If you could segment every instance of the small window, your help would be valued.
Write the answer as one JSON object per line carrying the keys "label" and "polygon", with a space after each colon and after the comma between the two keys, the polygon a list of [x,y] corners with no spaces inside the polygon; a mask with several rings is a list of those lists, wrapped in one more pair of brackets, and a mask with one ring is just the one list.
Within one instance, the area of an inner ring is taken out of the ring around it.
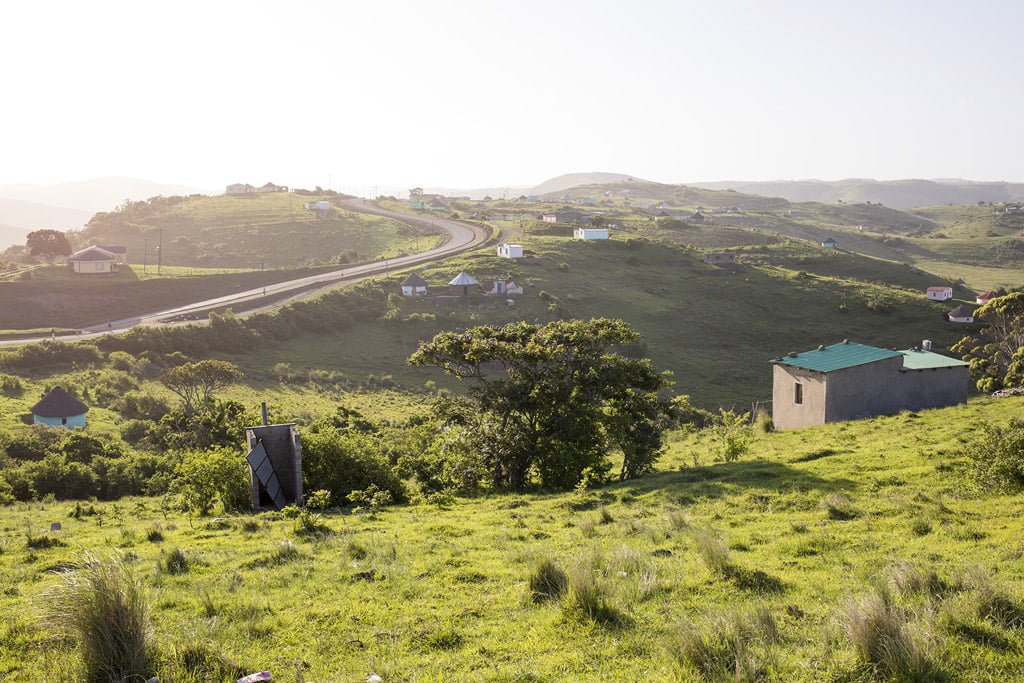
{"label": "small window", "polygon": [[802,405],[803,403],[803,387],[802,383],[797,382],[795,385],[795,404]]}
{"label": "small window", "polygon": [[66,425],[68,420],[68,418],[64,417],[63,419],[62,417],[61,423],[62,425]]}

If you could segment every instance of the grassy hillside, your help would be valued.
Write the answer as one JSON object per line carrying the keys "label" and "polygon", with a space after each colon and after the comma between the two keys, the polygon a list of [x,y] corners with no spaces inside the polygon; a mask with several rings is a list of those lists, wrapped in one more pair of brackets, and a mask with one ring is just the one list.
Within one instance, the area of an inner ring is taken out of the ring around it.
{"label": "grassy hillside", "polygon": [[219,196],[159,197],[143,202],[132,202],[113,212],[97,214],[75,239],[76,244],[122,244],[128,247],[128,260],[134,264],[142,264],[147,250],[151,262],[156,260],[156,247],[162,237],[163,263],[179,266],[258,268],[261,262],[268,268],[291,268],[333,262],[340,256],[349,260],[368,260],[430,247],[435,243],[436,237],[425,236],[402,223],[383,217],[354,213],[337,208],[316,212],[303,208],[305,203],[319,198],[295,193],[267,193],[243,196]]}
{"label": "grassy hillside", "polygon": [[143,275],[141,266],[125,267],[115,276],[93,279],[72,276],[62,267],[44,268],[27,280],[0,281],[0,297],[6,304],[0,308],[0,329],[19,329],[59,327],[79,328],[216,297],[321,272],[328,267],[281,270],[224,272],[216,275],[217,269],[192,269],[172,267],[162,276],[157,277],[153,266]]}
{"label": "grassy hillside", "polygon": [[[487,323],[499,324],[514,320],[547,320],[557,316],[623,318],[644,335],[644,344],[634,352],[650,356],[659,368],[674,371],[677,392],[691,394],[698,404],[749,406],[752,401],[770,398],[769,359],[790,351],[807,349],[846,338],[905,349],[928,337],[941,349],[958,340],[964,331],[941,318],[946,306],[925,302],[922,292],[935,278],[894,263],[812,249],[797,243],[740,251],[744,265],[733,271],[703,265],[697,252],[663,243],[582,243],[563,238],[532,236],[525,242],[531,257],[514,263],[483,252],[456,257],[428,270],[424,276],[432,286],[442,285],[463,269],[489,287],[494,277],[509,276],[526,286],[526,294],[509,307],[503,297],[480,298],[469,304],[440,303],[430,300],[403,301],[399,312],[405,322],[363,323],[333,335],[311,335],[258,349],[254,353],[231,358],[244,366],[270,368],[282,361],[299,370],[332,370],[357,378],[386,375],[400,388],[422,392],[426,383],[446,385],[438,371],[405,366],[405,358],[437,331]],[[394,277],[391,285],[397,293],[400,276]]]}
{"label": "grassy hillside", "polygon": [[[76,680],[78,659],[68,640],[56,638],[43,619],[63,570],[80,568],[83,557],[122,558],[144,585],[166,671],[161,680],[231,681],[243,673],[267,669],[282,680],[364,680],[373,672],[387,681],[521,681],[702,680],[698,666],[720,655],[730,681],[729,642],[746,646],[740,663],[750,680],[809,681],[874,681],[850,636],[882,586],[891,602],[874,632],[889,622],[911,634],[923,672],[917,680],[1004,681],[1019,677],[1024,581],[1020,527],[1024,496],[978,496],[966,487],[962,447],[985,421],[1001,423],[1024,408],[1024,399],[981,399],[962,407],[755,437],[751,451],[741,462],[718,463],[703,436],[677,435],[658,473],[639,480],[583,493],[496,495],[438,505],[416,504],[369,514],[327,513],[321,534],[307,535],[277,513],[198,519],[179,516],[151,498],[82,506],[48,503],[3,508],[0,525],[0,677],[7,681]],[[549,600],[531,598],[530,578],[542,559],[569,573],[569,594]],[[184,570],[168,569],[173,550],[184,551]],[[61,532],[48,533],[51,522],[62,522]]]}

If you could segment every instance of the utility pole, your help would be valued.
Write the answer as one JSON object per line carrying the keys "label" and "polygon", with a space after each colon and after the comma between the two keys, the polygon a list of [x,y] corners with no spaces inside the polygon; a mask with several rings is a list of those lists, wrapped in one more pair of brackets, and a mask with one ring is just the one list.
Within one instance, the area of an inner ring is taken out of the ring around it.
{"label": "utility pole", "polygon": [[158,269],[157,274],[160,275],[162,266],[162,225],[159,228],[159,242],[157,247],[158,257],[158,263],[157,265]]}
{"label": "utility pole", "polygon": [[144,238],[144,275],[147,271],[148,261],[148,238]]}

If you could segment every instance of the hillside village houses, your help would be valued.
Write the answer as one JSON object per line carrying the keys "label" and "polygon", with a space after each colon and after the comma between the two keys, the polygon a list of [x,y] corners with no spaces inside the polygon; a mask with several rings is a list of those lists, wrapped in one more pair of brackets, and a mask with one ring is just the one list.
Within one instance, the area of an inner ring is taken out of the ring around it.
{"label": "hillside village houses", "polygon": [[425,296],[428,290],[428,286],[425,280],[417,273],[412,273],[402,281],[401,285],[402,294],[407,297],[420,296]]}
{"label": "hillside village houses", "polygon": [[945,407],[967,402],[969,377],[968,363],[933,352],[930,341],[925,340],[920,347],[901,351],[879,348],[845,340],[839,343],[800,353],[792,353],[770,361],[773,366],[773,425],[779,429],[799,428],[833,422],[897,413],[901,411]]}
{"label": "hillside village houses", "polygon": [[834,249],[838,248],[838,242],[833,238],[829,237],[821,242],[821,247],[829,249]]}
{"label": "hillside village houses", "polygon": [[937,301],[945,301],[951,299],[953,296],[953,288],[949,286],[933,286],[927,288],[926,293],[927,299]]}
{"label": "hillside village houses", "polygon": [[523,245],[506,243],[497,244],[497,256],[508,259],[513,259],[524,258]]}
{"label": "hillside village houses", "polygon": [[974,322],[974,310],[965,304],[962,304],[947,314],[947,318],[950,322],[957,323],[966,324]]}
{"label": "hillside village houses", "polygon": [[487,293],[497,295],[522,295],[524,291],[523,287],[511,280],[507,280],[500,278],[495,280],[491,290]]}
{"label": "hillside village houses", "polygon": [[82,428],[86,427],[86,414],[89,409],[84,403],[61,387],[58,386],[52,389],[38,402],[29,410],[33,416],[33,423],[53,427]]}
{"label": "hillside village houses", "polygon": [[75,252],[66,258],[66,264],[73,273],[84,274],[111,274],[118,271],[118,264],[123,262],[124,255],[120,256],[115,252],[93,245]]}
{"label": "hillside village houses", "polygon": [[452,293],[458,296],[468,297],[470,294],[470,288],[479,288],[479,283],[476,279],[464,272],[461,272],[448,283]]}
{"label": "hillside village houses", "polygon": [[333,208],[331,203],[325,199],[312,202],[307,202],[303,205],[305,209],[315,211],[329,211]]}
{"label": "hillside village houses", "polygon": [[227,186],[225,194],[230,195],[238,195],[255,194],[273,192],[287,192],[289,187],[274,184],[268,181],[266,184],[258,188],[248,184],[236,183]]}
{"label": "hillside village houses", "polygon": [[542,222],[556,224],[588,224],[591,220],[592,216],[588,213],[575,211],[565,211],[559,212],[541,214],[540,219]]}

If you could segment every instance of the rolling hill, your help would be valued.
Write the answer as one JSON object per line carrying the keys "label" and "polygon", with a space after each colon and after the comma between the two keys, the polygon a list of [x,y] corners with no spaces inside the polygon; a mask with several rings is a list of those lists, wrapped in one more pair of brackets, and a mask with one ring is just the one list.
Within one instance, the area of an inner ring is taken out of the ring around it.
{"label": "rolling hill", "polygon": [[135,201],[157,196],[191,195],[204,192],[197,188],[174,184],[163,184],[141,179],[125,177],[104,177],[89,180],[65,182],[51,185],[23,184],[0,185],[0,197],[80,210],[89,214],[112,210],[126,200]]}
{"label": "rolling hill", "polygon": [[758,195],[782,197],[792,202],[842,202],[853,203],[872,202],[899,209],[950,204],[975,204],[980,201],[991,202],[1014,202],[1024,200],[1024,184],[1003,182],[979,182],[964,180],[928,180],[912,179],[888,181],[879,181],[871,179],[845,179],[836,181],[807,180],[789,181],[730,181],[698,182],[691,185],[709,189],[724,190],[729,189]]}

